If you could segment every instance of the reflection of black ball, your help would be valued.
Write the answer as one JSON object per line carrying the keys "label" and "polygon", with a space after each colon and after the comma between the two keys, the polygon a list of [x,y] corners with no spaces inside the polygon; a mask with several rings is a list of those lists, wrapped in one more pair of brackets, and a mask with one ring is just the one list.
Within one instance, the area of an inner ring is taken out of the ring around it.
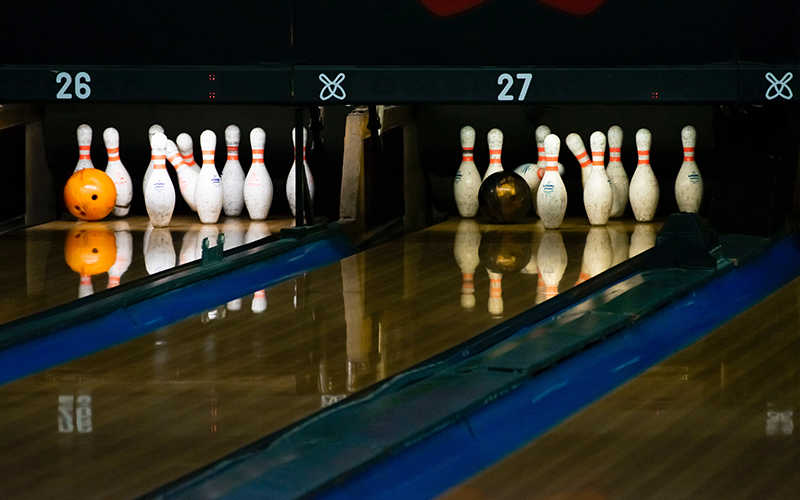
{"label": "reflection of black ball", "polygon": [[491,222],[502,223],[516,223],[521,221],[531,208],[532,202],[530,189],[526,181],[519,175],[512,171],[501,171],[491,175],[482,182],[479,192],[479,204],[481,211]]}
{"label": "reflection of black ball", "polygon": [[531,252],[531,242],[529,233],[510,230],[493,230],[483,233],[479,253],[482,264],[490,271],[505,274],[515,273],[529,264]]}

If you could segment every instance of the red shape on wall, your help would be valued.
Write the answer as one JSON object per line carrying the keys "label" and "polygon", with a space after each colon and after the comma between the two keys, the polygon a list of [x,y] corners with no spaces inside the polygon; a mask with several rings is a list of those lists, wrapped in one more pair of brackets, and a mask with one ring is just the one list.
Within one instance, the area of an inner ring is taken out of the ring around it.
{"label": "red shape on wall", "polygon": [[[490,0],[419,0],[420,3],[435,16],[444,18],[454,16],[465,12],[481,5]],[[535,0],[555,10],[574,16],[583,17],[591,15],[603,5],[606,0]]]}

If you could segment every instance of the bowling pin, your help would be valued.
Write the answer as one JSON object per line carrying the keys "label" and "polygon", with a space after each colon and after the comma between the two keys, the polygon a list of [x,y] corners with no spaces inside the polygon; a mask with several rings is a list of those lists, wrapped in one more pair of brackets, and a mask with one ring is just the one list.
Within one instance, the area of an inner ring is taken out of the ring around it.
{"label": "bowling pin", "polygon": [[605,227],[600,226],[590,227],[586,240],[583,256],[583,262],[586,272],[590,278],[592,278],[609,269],[612,263],[613,253],[613,249],[609,233]]}
{"label": "bowling pin", "polygon": [[[157,124],[154,124],[149,128],[148,133],[148,138],[150,147],[152,148],[152,138],[156,133],[160,133],[164,134],[164,128]],[[143,181],[143,193],[148,182],[154,166],[152,158],[146,170]]]}
{"label": "bowling pin", "polygon": [[462,161],[455,177],[454,184],[454,194],[458,210],[461,217],[470,218],[476,216],[479,206],[478,195],[481,182],[481,178],[478,170],[474,162],[473,151],[476,137],[474,128],[470,126],[466,126],[461,129],[460,136],[462,151]]}
{"label": "bowling pin", "polygon": [[581,173],[582,187],[585,187],[592,170],[592,161],[587,153],[583,142],[580,136],[576,133],[572,133],[567,136],[566,141],[568,147],[578,161],[581,167]]}
{"label": "bowling pin", "polygon": [[501,161],[501,157],[503,142],[503,134],[498,128],[493,128],[487,135],[490,156],[489,165],[483,179],[484,180],[494,173],[503,171],[503,167]]}
{"label": "bowling pin", "polygon": [[252,151],[252,163],[245,179],[243,191],[244,200],[249,215],[252,220],[263,220],[267,218],[273,198],[273,183],[264,163],[264,151],[266,140],[266,134],[262,128],[256,127],[250,132],[250,139]]}
{"label": "bowling pin", "polygon": [[640,222],[635,225],[633,233],[631,236],[629,252],[629,257],[633,257],[655,246],[656,238],[656,231],[655,226],[651,223],[642,223]]}
{"label": "bowling pin", "polygon": [[[545,286],[545,300],[549,299],[558,294],[558,288],[567,266],[568,261],[568,257],[561,233],[557,231],[545,231],[541,238],[537,255],[537,259],[539,271]],[[548,161],[548,169],[551,165]]]}
{"label": "bowling pin", "polygon": [[601,226],[607,223],[611,212],[613,201],[613,188],[604,166],[604,155],[606,144],[605,134],[597,130],[590,136],[590,145],[592,153],[592,170],[584,186],[583,196],[585,209],[590,223],[594,226]]}
{"label": "bowling pin", "polygon": [[203,166],[198,176],[195,188],[195,202],[200,220],[205,224],[215,224],[218,220],[223,203],[223,194],[220,177],[218,175],[214,162],[214,157],[216,145],[216,136],[212,130],[205,130],[201,135],[200,139],[203,156]]}
{"label": "bowling pin", "polygon": [[116,242],[116,258],[114,263],[108,271],[108,289],[113,288],[119,285],[122,275],[127,271],[131,264],[133,251],[133,240],[129,226],[125,221],[120,224],[114,226],[114,234]]}
{"label": "bowling pin", "polygon": [[636,133],[636,139],[638,154],[638,164],[630,183],[629,192],[629,199],[637,222],[648,222],[652,220],[656,211],[660,195],[658,182],[650,165],[649,157],[651,145],[651,134],[649,130],[642,128]]}
{"label": "bowling pin", "polygon": [[[176,256],[171,234],[169,229],[164,227],[154,228],[151,232],[147,251],[144,255],[145,265],[148,274],[152,275],[175,267],[176,260]],[[158,167],[154,167],[154,175],[156,175],[155,169]]]}
{"label": "bowling pin", "polygon": [[[295,163],[294,161],[289,173],[286,184],[286,193],[293,216],[296,214],[296,208],[295,203],[296,197],[295,184],[296,182]],[[307,131],[305,127],[303,127],[302,135],[303,139],[303,163],[306,180],[310,197],[313,203],[315,188],[314,180],[309,167],[306,161],[306,155]],[[296,149],[294,128],[292,134],[292,139],[293,145]]]}
{"label": "bowling pin", "polygon": [[91,152],[92,130],[90,126],[86,124],[82,124],[77,129],[77,140],[79,148],[79,159],[73,173],[86,168],[94,168],[91,158]]}
{"label": "bowling pin", "polygon": [[[538,154],[538,160],[537,164],[538,168],[538,176],[540,180],[546,170],[546,164],[544,152],[544,139],[551,134],[551,129],[545,125],[542,125],[537,128],[535,132]],[[565,171],[564,166],[559,162],[557,164],[559,175],[563,176]]]}
{"label": "bowling pin", "polygon": [[703,178],[694,159],[696,140],[696,131],[694,127],[688,125],[682,129],[681,136],[684,154],[683,161],[675,183],[675,196],[680,212],[697,213],[699,210],[702,202],[703,194]]}
{"label": "bowling pin", "polygon": [[229,125],[225,131],[225,137],[227,152],[227,160],[221,175],[221,179],[223,194],[223,210],[226,216],[236,216],[240,215],[244,206],[244,201],[243,192],[245,176],[238,158],[238,154],[240,139],[240,131],[237,125]]}
{"label": "bowling pin", "polygon": [[110,177],[116,186],[117,196],[114,208],[112,214],[118,217],[122,217],[128,214],[132,198],[132,179],[120,159],[119,152],[119,134],[117,130],[113,128],[108,128],[103,132],[103,137],[108,156],[108,163],[105,170],[106,174]]}
{"label": "bowling pin", "polygon": [[166,153],[167,137],[162,133],[158,132],[153,136],[152,143],[153,147],[151,157],[153,164],[153,170],[144,191],[145,204],[150,221],[155,228],[168,227],[175,207],[175,191],[170,177],[166,169]]}
{"label": "bowling pin", "polygon": [[201,169],[196,163],[193,154],[193,142],[191,136],[186,133],[181,133],[176,139],[176,143],[185,164],[194,171],[199,174]]}
{"label": "bowling pin", "polygon": [[560,147],[560,140],[556,135],[552,134],[545,139],[545,152],[547,165],[546,170],[538,189],[537,196],[537,204],[542,222],[545,229],[557,229],[563,221],[568,201],[567,192],[562,179],[557,170],[557,163]]}
{"label": "bowling pin", "polygon": [[469,310],[474,309],[476,301],[474,295],[474,272],[480,262],[479,251],[481,236],[478,224],[473,220],[461,220],[456,232],[453,251],[456,262],[460,269],[462,275],[461,298],[461,305],[464,309]]}
{"label": "bowling pin", "polygon": [[610,128],[608,132],[609,158],[609,162],[606,169],[608,177],[610,178],[613,190],[613,202],[610,217],[622,217],[628,202],[629,190],[629,181],[625,170],[621,161],[621,149],[623,138],[623,133],[621,128],[615,125]]}
{"label": "bowling pin", "polygon": [[174,141],[168,140],[166,152],[168,160],[175,170],[178,176],[179,185],[179,189],[183,198],[191,210],[196,212],[197,210],[194,198],[198,173],[186,165]]}

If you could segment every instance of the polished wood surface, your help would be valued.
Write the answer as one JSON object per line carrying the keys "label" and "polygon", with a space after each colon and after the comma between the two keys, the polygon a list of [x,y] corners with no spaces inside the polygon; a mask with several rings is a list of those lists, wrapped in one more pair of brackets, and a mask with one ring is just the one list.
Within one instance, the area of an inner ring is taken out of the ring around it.
{"label": "polished wood surface", "polygon": [[253,222],[246,218],[221,218],[217,225],[200,224],[196,217],[182,216],[173,218],[169,228],[157,233],[159,245],[154,245],[145,253],[144,239],[148,234],[148,217],[138,216],[92,223],[57,221],[6,234],[0,236],[0,258],[4,264],[0,268],[0,325],[79,299],[87,294],[99,293],[115,285],[111,277],[114,272],[103,271],[90,276],[88,286],[81,286],[81,275],[70,267],[78,263],[66,257],[65,251],[70,239],[76,238],[81,229],[93,231],[97,236],[86,242],[98,246],[98,252],[114,251],[116,268],[124,271],[115,283],[127,283],[173,266],[187,263],[200,258],[202,254],[201,245],[198,235],[201,231],[215,241],[215,232],[226,233],[226,250],[245,243],[246,234],[267,236],[293,224],[293,219],[276,219],[260,222]]}
{"label": "polished wood surface", "polygon": [[795,424],[800,406],[800,278],[693,345],[652,368],[515,453],[439,497],[446,500],[465,499],[573,499],[578,500],[625,499],[784,499],[800,497],[800,442]]}
{"label": "polished wood surface", "polygon": [[[195,470],[379,381],[460,343],[546,299],[532,255],[537,255],[544,232],[539,223],[491,227],[454,219],[266,289],[267,308],[259,313],[253,294],[231,298],[219,307],[129,342],[0,387],[0,498],[126,498],[140,495]],[[589,228],[584,220],[568,220],[559,232],[569,262],[558,289],[562,292],[588,276],[585,261],[595,259],[596,250],[586,253]],[[608,266],[630,253],[629,239],[642,226],[618,221],[599,233],[608,235],[601,260]],[[481,259],[474,272],[475,304],[464,300],[462,271],[455,257],[466,253]],[[490,280],[484,265],[500,265],[525,271],[506,272],[500,279],[502,306],[489,311]],[[655,238],[655,223],[644,230]]]}

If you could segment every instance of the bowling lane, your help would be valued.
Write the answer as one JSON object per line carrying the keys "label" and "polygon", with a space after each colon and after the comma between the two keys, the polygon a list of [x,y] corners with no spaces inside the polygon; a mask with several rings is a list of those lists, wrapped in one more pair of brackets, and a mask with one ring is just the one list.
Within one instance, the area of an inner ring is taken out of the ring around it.
{"label": "bowling lane", "polygon": [[[321,410],[345,397],[463,342],[611,265],[654,243],[658,223],[643,226],[619,221],[605,228],[589,228],[584,220],[567,220],[561,230],[544,232],[539,223],[508,226],[483,226],[474,221],[454,219],[248,296],[231,297],[217,308],[129,342],[0,387],[0,435],[6,436],[0,455],[0,497],[61,498],[128,498],[146,493]],[[540,280],[538,262],[546,262]],[[486,266],[499,273],[490,278]]]}
{"label": "bowling lane", "polygon": [[[226,233],[225,250],[267,236],[293,224],[293,219],[278,219],[258,222],[243,218],[223,218],[217,225],[202,225],[195,216],[173,217],[169,228],[148,231],[149,218],[140,216],[91,223],[58,221],[0,235],[0,257],[4,263],[0,270],[0,292],[4,299],[0,305],[0,324],[4,324],[81,298],[200,258],[202,254],[201,244],[203,237],[209,237],[215,244],[217,232]],[[147,245],[144,240],[152,241],[153,245]]]}
{"label": "bowling lane", "polygon": [[757,305],[727,323],[697,343],[652,368],[499,463],[439,497],[443,499],[602,499],[681,498],[704,499],[737,498],[794,498],[800,490],[800,445],[795,427],[800,398],[800,279],[795,280]]}

